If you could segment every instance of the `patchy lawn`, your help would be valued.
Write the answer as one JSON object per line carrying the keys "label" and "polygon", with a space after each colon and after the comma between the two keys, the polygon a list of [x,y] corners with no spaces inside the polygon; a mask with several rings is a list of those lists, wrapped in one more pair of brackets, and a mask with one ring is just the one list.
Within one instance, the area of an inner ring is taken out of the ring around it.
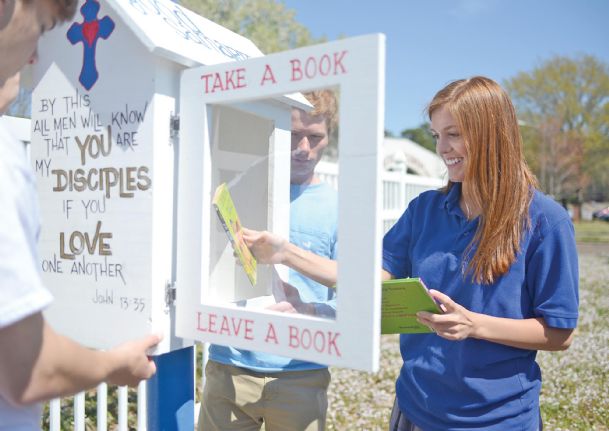
{"label": "patchy lawn", "polygon": [[602,243],[609,244],[609,222],[598,220],[592,221],[582,221],[574,224],[575,228],[576,240],[579,243]]}

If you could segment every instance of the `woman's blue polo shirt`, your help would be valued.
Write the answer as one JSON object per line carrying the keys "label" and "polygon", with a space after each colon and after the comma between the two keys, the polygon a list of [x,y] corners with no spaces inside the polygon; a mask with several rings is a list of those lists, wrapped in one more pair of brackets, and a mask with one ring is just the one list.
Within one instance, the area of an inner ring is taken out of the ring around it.
{"label": "woman's blue polo shirt", "polygon": [[[472,240],[479,220],[468,221],[459,207],[460,184],[454,184],[449,192],[433,191],[423,193],[409,204],[408,208],[383,240],[383,267],[396,278],[421,277],[427,286],[447,294],[457,303],[474,312],[500,317],[519,319],[542,317],[549,326],[557,328],[575,328],[578,316],[578,263],[573,226],[566,211],[551,199],[536,190],[529,209],[531,226],[522,239],[520,253],[508,272],[491,285],[474,284],[469,276],[463,276],[467,263],[462,255]],[[450,341],[433,334],[401,334],[400,347],[404,363],[396,384],[397,399],[401,411],[414,423],[425,431],[482,429],[487,430],[537,430],[539,425],[539,394],[541,386],[541,372],[535,360],[536,351],[516,348],[477,339]]]}

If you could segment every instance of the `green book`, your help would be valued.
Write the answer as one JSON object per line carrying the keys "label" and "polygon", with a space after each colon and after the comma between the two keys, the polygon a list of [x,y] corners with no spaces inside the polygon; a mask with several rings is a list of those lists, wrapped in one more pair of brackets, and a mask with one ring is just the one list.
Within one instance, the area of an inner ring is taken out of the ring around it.
{"label": "green book", "polygon": [[442,313],[438,304],[433,298],[420,278],[407,278],[383,281],[382,286],[381,325],[381,334],[388,334],[413,333],[429,333],[433,332],[430,328],[418,322],[416,318],[416,313],[420,311],[426,311],[434,313]]}
{"label": "green book", "polygon": [[212,203],[237,257],[239,260],[248,278],[252,285],[256,285],[257,273],[257,262],[242,238],[242,229],[238,214],[228,189],[226,183],[222,183],[216,190],[213,198]]}

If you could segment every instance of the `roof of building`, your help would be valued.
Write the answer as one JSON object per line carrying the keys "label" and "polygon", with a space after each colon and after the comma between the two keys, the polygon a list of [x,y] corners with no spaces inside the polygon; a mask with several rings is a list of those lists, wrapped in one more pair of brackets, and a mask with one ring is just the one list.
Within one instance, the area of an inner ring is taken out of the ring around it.
{"label": "roof of building", "polygon": [[[253,42],[246,38],[189,10],[170,0],[107,0],[102,4],[110,6],[125,22],[135,35],[150,52],[160,55],[188,67],[216,64],[232,60],[240,60],[264,55]],[[99,18],[103,17],[102,10]]]}
{"label": "roof of building", "polygon": [[399,170],[407,168],[404,170],[423,176],[442,178],[446,176],[446,169],[442,160],[438,155],[409,139],[385,137],[383,143],[383,165],[386,170]]}

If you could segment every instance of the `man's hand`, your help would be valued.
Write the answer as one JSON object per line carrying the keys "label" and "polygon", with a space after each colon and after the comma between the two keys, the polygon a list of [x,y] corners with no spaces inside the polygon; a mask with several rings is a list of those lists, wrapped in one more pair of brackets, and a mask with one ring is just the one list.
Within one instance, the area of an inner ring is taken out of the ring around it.
{"label": "man's hand", "polygon": [[312,315],[316,314],[315,306],[310,303],[303,302],[297,289],[289,283],[282,281],[276,271],[274,271],[273,295],[278,303],[270,305],[267,309],[280,312],[289,313],[298,313]]}
{"label": "man's hand", "polygon": [[284,313],[298,313],[298,311],[291,303],[286,301],[284,301],[271,305],[266,308],[269,310],[276,311]]}
{"label": "man's hand", "polygon": [[112,358],[112,363],[115,365],[116,369],[110,373],[107,379],[108,383],[121,386],[125,385],[132,386],[136,386],[142,380],[148,379],[156,373],[156,366],[152,359],[147,355],[147,351],[158,344],[163,337],[153,334],[141,339],[124,343],[107,352]]}
{"label": "man's hand", "polygon": [[111,384],[136,386],[142,379],[147,379],[155,373],[156,365],[147,357],[147,350],[157,344],[162,338],[158,335],[150,335],[139,340],[127,342],[111,350],[101,351],[90,349],[54,331],[39,312],[25,318],[8,327],[0,329],[0,346],[13,346],[9,348],[0,348],[0,395],[13,404],[23,405],[68,395],[92,388],[105,381]]}
{"label": "man's hand", "polygon": [[257,231],[245,228],[242,228],[243,236],[244,241],[260,264],[280,264],[284,262],[285,258],[285,249],[288,243],[284,238],[267,231]]}

